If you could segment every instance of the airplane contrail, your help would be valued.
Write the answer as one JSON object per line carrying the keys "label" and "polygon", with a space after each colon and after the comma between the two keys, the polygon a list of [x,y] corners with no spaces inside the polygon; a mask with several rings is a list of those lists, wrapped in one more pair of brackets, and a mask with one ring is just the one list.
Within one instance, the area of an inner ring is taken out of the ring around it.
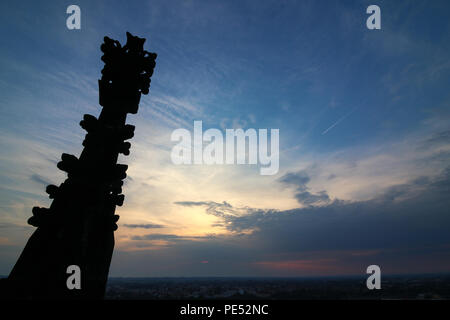
{"label": "airplane contrail", "polygon": [[323,134],[321,135],[324,135],[333,128],[337,125],[342,121],[352,114],[357,108],[354,109],[345,115],[343,116],[339,119],[333,124],[321,133]]}

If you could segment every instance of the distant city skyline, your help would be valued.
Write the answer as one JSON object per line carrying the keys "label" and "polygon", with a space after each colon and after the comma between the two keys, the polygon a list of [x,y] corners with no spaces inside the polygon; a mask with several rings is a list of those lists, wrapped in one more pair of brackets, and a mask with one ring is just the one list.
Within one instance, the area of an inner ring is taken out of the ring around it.
{"label": "distant city skyline", "polygon": [[[110,277],[247,276],[289,277],[349,275],[365,275],[367,265],[378,264],[383,274],[398,274],[450,272],[450,90],[450,2],[446,1],[339,1],[335,0],[273,1],[79,1],[75,2],[2,1],[0,13],[0,33],[4,43],[0,55],[0,274],[8,275],[34,228],[26,224],[33,206],[47,206],[51,203],[44,191],[47,184],[62,184],[66,175],[55,167],[62,153],[80,154],[85,133],[78,124],[85,113],[99,115],[97,82],[102,66],[100,46],[105,36],[124,42],[126,31],[147,39],[143,48],[158,55],[149,95],[142,97],[138,114],[129,116],[128,122],[136,126],[129,157],[121,156],[118,162],[130,165],[123,191],[126,200],[116,213],[120,215]],[[202,121],[204,128],[279,129],[279,169],[275,175],[260,175],[260,165],[175,165],[171,160],[171,133],[179,127],[192,131],[194,121]],[[373,3],[381,7],[381,30],[368,30],[366,8]],[[66,28],[67,6],[77,4],[81,11],[81,29]]]}

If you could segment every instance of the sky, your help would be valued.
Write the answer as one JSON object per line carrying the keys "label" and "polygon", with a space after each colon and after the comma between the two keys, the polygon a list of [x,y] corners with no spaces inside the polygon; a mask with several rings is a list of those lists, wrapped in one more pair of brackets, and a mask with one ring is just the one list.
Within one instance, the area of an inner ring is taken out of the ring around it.
{"label": "sky", "polygon": [[[368,265],[377,264],[385,274],[450,272],[450,42],[449,1],[337,1],[331,0],[299,1],[77,1],[2,1],[0,5],[0,210],[0,274],[8,275],[34,228],[26,224],[33,206],[50,206],[44,187],[50,183],[58,185],[67,177],[55,167],[62,153],[80,154],[85,133],[78,124],[84,113],[99,115],[97,80],[103,67],[100,48],[104,35],[124,43],[127,31],[146,39],[145,49],[158,54],[149,95],[142,97],[138,114],[128,116],[128,123],[136,125],[130,156],[120,156],[119,162],[130,165],[124,187],[125,203],[115,211],[120,217],[110,275],[139,277],[184,276],[296,276],[364,275]],[[194,120],[202,120],[203,129],[279,129],[279,172],[274,175],[260,175],[258,165],[174,165],[170,156],[174,143],[170,138],[175,128],[193,129]],[[81,8],[81,30],[68,30],[66,8],[73,3]],[[373,3],[381,8],[381,30],[368,30],[366,8]]]}

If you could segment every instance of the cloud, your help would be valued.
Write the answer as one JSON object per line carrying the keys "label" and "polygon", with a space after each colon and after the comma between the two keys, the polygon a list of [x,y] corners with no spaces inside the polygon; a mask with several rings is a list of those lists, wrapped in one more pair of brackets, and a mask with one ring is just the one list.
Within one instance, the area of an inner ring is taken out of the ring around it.
{"label": "cloud", "polygon": [[[414,273],[427,271],[448,272],[450,264],[450,218],[448,211],[450,200],[448,196],[450,185],[450,167],[436,176],[416,178],[408,182],[387,188],[371,200],[361,201],[351,201],[335,200],[324,206],[311,206],[289,210],[266,210],[244,207],[236,207],[227,202],[201,201],[183,201],[182,205],[206,207],[206,213],[220,217],[223,224],[231,233],[225,236],[181,236],[173,234],[151,234],[132,238],[137,241],[163,240],[174,243],[163,250],[143,250],[135,252],[116,252],[112,268],[113,275],[119,263],[126,261],[131,275],[147,275],[174,276],[183,275],[196,276],[200,275],[223,276],[238,274],[244,276],[285,276],[349,274],[364,274],[366,266],[374,263],[380,265],[384,273]],[[199,261],[209,261],[207,270],[199,267]]]}
{"label": "cloud", "polygon": [[[218,203],[211,201],[179,201],[173,203],[175,204],[188,207],[199,206],[205,206],[216,205],[220,205],[222,204]],[[226,204],[226,202],[223,203]]]}
{"label": "cloud", "polygon": [[[176,204],[187,207],[202,206],[206,207],[207,213],[221,218],[226,218],[230,216],[234,216],[240,214],[238,213],[239,209],[232,206],[232,205],[225,201],[221,203],[216,202],[212,201],[179,201],[174,203]],[[248,208],[242,208],[245,210]]]}
{"label": "cloud", "polygon": [[450,201],[448,194],[450,190],[450,168],[446,168],[439,176],[432,178],[424,177],[413,180],[407,183],[393,186],[387,189],[371,200],[363,201],[346,201],[336,200],[325,206],[300,208],[286,211],[260,212],[254,212],[242,217],[235,217],[228,226],[231,230],[252,224],[255,231],[254,236],[258,243],[264,243],[275,250],[307,251],[314,250],[345,250],[391,248],[400,247],[404,248],[425,245],[436,245],[450,243],[450,216],[448,212]]}
{"label": "cloud", "polygon": [[287,173],[280,178],[279,179],[280,182],[287,185],[292,185],[296,187],[299,191],[303,191],[307,189],[306,185],[310,180],[310,178],[306,172],[307,171],[299,171],[294,173],[292,172]]}
{"label": "cloud", "polygon": [[21,225],[13,223],[2,223],[4,222],[0,223],[0,229],[8,230],[11,229],[23,229],[25,230],[30,229],[29,227],[25,225]]}
{"label": "cloud", "polygon": [[202,206],[206,208],[206,213],[222,219],[223,223],[213,223],[214,226],[218,224],[225,227],[230,231],[236,234],[244,232],[252,231],[254,227],[254,219],[258,220],[260,216],[265,216],[277,210],[271,209],[266,210],[262,209],[256,209],[248,207],[236,207],[225,201],[221,203],[210,201],[181,201],[179,202],[175,202],[175,204],[191,207],[192,206]]}
{"label": "cloud", "polygon": [[[450,167],[435,177],[423,177],[414,179],[406,183],[389,187],[372,199],[364,201],[351,201],[335,200],[323,206],[311,206],[289,210],[259,209],[244,207],[234,207],[227,202],[219,203],[211,201],[195,202],[184,201],[183,205],[192,205],[205,206],[207,213],[221,218],[226,229],[239,235],[242,231],[251,231],[246,241],[260,250],[270,253],[288,252],[292,254],[303,252],[326,250],[371,250],[420,247],[425,245],[438,246],[446,243],[450,244],[450,216],[448,212],[450,201],[448,194],[450,190]],[[303,185],[307,179],[303,172],[282,177],[282,181],[294,181]],[[326,195],[318,193],[318,197]]]}
{"label": "cloud", "polygon": [[450,130],[445,130],[447,131],[441,131],[434,134],[430,138],[426,140],[426,144],[429,145],[429,144],[433,145],[450,144]]}
{"label": "cloud", "polygon": [[278,181],[285,185],[290,186],[294,186],[297,192],[295,195],[295,197],[299,203],[308,206],[318,205],[322,204],[326,204],[330,202],[330,198],[326,191],[321,191],[314,194],[308,191],[307,183],[310,181],[310,178],[305,170],[303,170],[296,172],[289,172],[284,175],[280,177]]}
{"label": "cloud", "polygon": [[132,229],[139,228],[147,229],[158,228],[165,228],[165,226],[164,225],[156,224],[125,224],[122,226],[129,228],[134,228]]}
{"label": "cloud", "polygon": [[[364,273],[367,266],[374,263],[381,265],[385,273],[407,273],[428,270],[449,271],[450,261],[450,218],[448,211],[450,200],[448,196],[450,185],[450,167],[436,176],[419,178],[387,188],[372,199],[364,201],[352,201],[334,200],[327,205],[298,208],[288,210],[260,209],[245,207],[236,207],[227,202],[201,201],[180,201],[178,205],[204,207],[206,212],[220,218],[222,224],[230,233],[226,235],[184,236],[173,234],[149,234],[141,236],[133,236],[133,240],[141,242],[143,250],[132,252],[117,251],[115,264],[126,261],[132,275],[145,275],[149,272],[154,275],[223,275],[269,275],[286,276]],[[173,244],[161,250],[146,249],[146,241],[166,241]],[[284,177],[284,181],[303,182],[307,180],[302,172]],[[199,261],[208,261],[208,269],[199,268]],[[175,257],[182,270],[173,266]],[[113,275],[116,269],[113,263],[112,269]]]}
{"label": "cloud", "polygon": [[202,240],[209,239],[213,238],[213,236],[181,236],[173,234],[145,234],[147,235],[139,236],[133,236],[132,235],[131,240],[154,240],[175,241],[190,241],[200,239]]}
{"label": "cloud", "polygon": [[30,178],[31,180],[40,184],[47,185],[51,184],[51,182],[50,182],[45,178],[37,174],[32,174]]}
{"label": "cloud", "polygon": [[295,197],[298,201],[298,202],[303,204],[306,205],[315,205],[324,203],[328,203],[330,202],[330,198],[326,192],[325,191],[321,191],[316,194],[313,194],[307,191],[304,192],[296,193]]}

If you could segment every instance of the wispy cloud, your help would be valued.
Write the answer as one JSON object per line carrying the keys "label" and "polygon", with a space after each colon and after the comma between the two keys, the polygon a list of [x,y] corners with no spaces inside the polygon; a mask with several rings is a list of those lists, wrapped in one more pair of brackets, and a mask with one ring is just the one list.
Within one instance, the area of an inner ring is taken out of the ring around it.
{"label": "wispy cloud", "polygon": [[128,228],[137,229],[141,229],[139,228],[146,229],[156,229],[163,228],[166,226],[159,224],[124,224],[123,226]]}

